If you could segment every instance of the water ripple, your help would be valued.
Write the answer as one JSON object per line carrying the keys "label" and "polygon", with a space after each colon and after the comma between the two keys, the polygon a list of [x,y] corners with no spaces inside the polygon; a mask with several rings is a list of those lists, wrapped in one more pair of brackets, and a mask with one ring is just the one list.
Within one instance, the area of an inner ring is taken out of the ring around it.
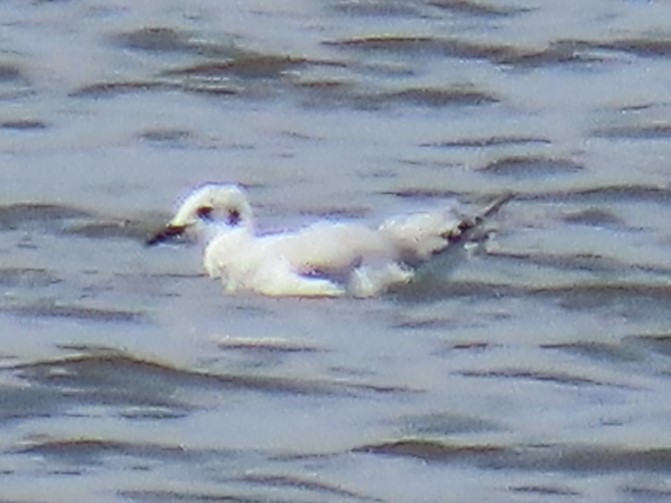
{"label": "water ripple", "polygon": [[605,472],[638,471],[668,473],[671,469],[671,449],[663,448],[642,449],[622,447],[601,447],[586,445],[565,445],[561,444],[537,446],[503,446],[484,444],[465,445],[415,438],[370,444],[355,448],[352,452],[417,458],[431,462],[473,464],[482,468],[491,469],[503,468],[534,471],[573,471],[585,473],[594,472],[600,473]]}

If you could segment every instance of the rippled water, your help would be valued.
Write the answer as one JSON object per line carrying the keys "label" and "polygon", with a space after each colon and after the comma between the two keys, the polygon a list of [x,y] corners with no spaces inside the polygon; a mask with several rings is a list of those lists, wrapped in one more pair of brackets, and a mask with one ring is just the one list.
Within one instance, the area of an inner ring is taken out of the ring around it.
{"label": "rippled water", "polygon": [[[671,3],[639,0],[545,2],[448,0],[268,2],[7,1],[0,3],[0,290],[0,501],[200,502],[205,501],[665,501],[671,498],[671,404],[668,393],[671,375],[670,151]],[[299,300],[223,295],[221,287],[201,274],[199,251],[188,243],[149,249],[142,242],[169,217],[175,199],[200,182],[237,181],[247,186],[264,229],[281,229],[325,217],[377,222],[390,214],[437,206],[456,196],[470,209],[507,190],[519,195],[487,224],[491,238],[473,252],[456,251],[425,268],[418,283],[378,299]]]}

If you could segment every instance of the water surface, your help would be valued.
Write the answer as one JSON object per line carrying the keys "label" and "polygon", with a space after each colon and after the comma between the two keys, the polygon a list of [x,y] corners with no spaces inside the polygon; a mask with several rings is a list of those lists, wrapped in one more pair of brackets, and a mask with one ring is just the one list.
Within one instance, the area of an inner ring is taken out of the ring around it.
{"label": "water surface", "polygon": [[[671,408],[667,399],[671,373],[671,302],[669,150],[670,5],[630,0],[582,2],[377,1],[245,2],[23,2],[3,1],[0,64],[0,365],[0,499],[8,501],[194,502],[211,501],[664,501],[671,497]],[[177,198],[204,181],[234,181],[247,187],[263,230],[285,229],[321,218],[362,220],[373,224],[394,213],[439,207],[456,197],[472,212],[494,195],[513,190],[518,196],[486,225],[490,238],[468,252],[458,250],[429,264],[416,284],[378,299],[307,300],[228,296],[201,272],[199,250],[188,243],[147,249],[143,240],[167,220]]]}

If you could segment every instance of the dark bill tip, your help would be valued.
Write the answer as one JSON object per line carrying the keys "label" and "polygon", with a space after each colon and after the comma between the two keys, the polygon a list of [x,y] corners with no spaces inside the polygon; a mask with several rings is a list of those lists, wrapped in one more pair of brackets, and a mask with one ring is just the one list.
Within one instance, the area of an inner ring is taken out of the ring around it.
{"label": "dark bill tip", "polygon": [[173,237],[181,235],[185,230],[186,226],[178,226],[168,225],[161,231],[146,240],[146,246],[153,246],[159,244],[168,240]]}

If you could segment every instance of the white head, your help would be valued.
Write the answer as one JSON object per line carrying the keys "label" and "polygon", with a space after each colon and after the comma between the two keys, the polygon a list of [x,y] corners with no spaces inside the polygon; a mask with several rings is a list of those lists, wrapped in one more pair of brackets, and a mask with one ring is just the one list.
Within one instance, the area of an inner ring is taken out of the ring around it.
{"label": "white head", "polygon": [[214,224],[227,226],[233,228],[245,228],[251,231],[253,225],[252,210],[245,193],[239,186],[230,184],[206,184],[193,191],[180,205],[174,216],[163,230],[148,240],[147,244],[152,245],[164,241],[170,237],[182,234],[189,228],[205,224]]}

